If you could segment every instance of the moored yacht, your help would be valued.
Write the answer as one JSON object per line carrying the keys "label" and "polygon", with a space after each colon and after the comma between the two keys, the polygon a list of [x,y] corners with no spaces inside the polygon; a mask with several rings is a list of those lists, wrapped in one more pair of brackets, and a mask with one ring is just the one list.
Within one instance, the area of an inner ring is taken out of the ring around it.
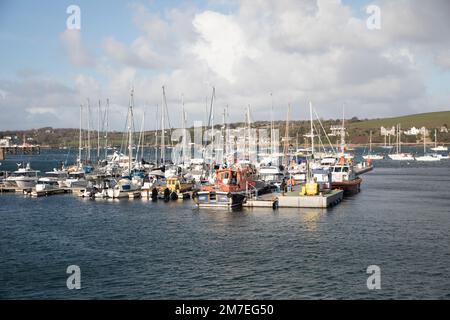
{"label": "moored yacht", "polygon": [[11,187],[16,187],[22,189],[29,189],[35,187],[36,184],[39,178],[38,175],[40,171],[31,169],[30,164],[28,162],[25,168],[21,168],[22,164],[18,164],[18,170],[13,172],[9,177],[4,180],[6,186]]}

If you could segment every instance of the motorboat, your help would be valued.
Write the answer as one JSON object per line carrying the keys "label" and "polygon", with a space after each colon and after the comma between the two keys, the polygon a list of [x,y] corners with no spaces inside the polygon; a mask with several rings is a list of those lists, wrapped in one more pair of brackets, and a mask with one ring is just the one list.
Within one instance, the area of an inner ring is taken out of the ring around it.
{"label": "motorboat", "polygon": [[22,164],[18,164],[18,170],[13,172],[10,176],[5,179],[4,182],[5,186],[10,187],[16,187],[20,189],[29,189],[34,187],[39,179],[38,175],[41,171],[31,169],[30,163],[27,163],[26,168],[21,168]]}

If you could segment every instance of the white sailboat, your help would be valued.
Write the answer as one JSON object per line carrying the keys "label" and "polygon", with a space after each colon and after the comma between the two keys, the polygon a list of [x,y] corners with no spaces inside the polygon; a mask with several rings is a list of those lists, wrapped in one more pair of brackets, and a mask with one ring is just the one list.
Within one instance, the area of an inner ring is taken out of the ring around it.
{"label": "white sailboat", "polygon": [[132,89],[130,96],[130,104],[128,113],[127,117],[128,139],[128,175],[121,178],[113,188],[107,189],[108,197],[113,198],[120,198],[129,197],[130,192],[136,191],[140,189],[140,185],[136,183],[136,181],[131,178],[132,161],[133,149],[133,116],[134,94],[134,89]]}
{"label": "white sailboat", "polygon": [[414,160],[414,156],[412,154],[408,153],[402,153],[401,150],[401,139],[400,135],[401,135],[400,125],[397,125],[397,130],[396,139],[397,139],[396,146],[396,153],[394,154],[389,154],[389,158],[395,161],[412,161]]}
{"label": "white sailboat", "polygon": [[369,146],[369,152],[368,154],[363,156],[363,159],[368,160],[383,160],[385,156],[381,155],[372,154],[372,131],[370,131]]}
{"label": "white sailboat", "polygon": [[432,151],[439,152],[443,152],[448,151],[448,147],[441,145],[438,146],[437,143],[437,131],[435,128],[435,143],[433,148],[431,148]]}
{"label": "white sailboat", "polygon": [[434,162],[442,160],[436,156],[437,155],[427,154],[426,151],[426,138],[425,133],[423,133],[424,149],[424,154],[423,156],[415,157],[416,161],[425,162]]}
{"label": "white sailboat", "polygon": [[[390,140],[391,135],[389,134],[385,134],[384,137],[384,144],[381,148],[385,149],[389,149],[389,150],[393,148],[393,146],[391,144],[391,138]],[[389,136],[389,144],[386,144],[387,140],[386,142],[387,138],[385,137]]]}

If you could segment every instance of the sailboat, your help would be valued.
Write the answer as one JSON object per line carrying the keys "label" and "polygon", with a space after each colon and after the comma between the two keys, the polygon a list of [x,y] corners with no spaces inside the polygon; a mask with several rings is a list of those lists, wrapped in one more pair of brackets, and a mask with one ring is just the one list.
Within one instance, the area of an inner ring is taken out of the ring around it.
{"label": "sailboat", "polygon": [[127,118],[128,136],[128,175],[121,178],[113,188],[109,188],[107,192],[109,198],[120,198],[129,197],[130,192],[136,191],[140,189],[140,185],[136,184],[135,180],[131,176],[133,152],[132,153],[133,147],[133,116],[134,94],[134,89],[132,89],[130,96],[130,104]]}
{"label": "sailboat", "polygon": [[442,145],[438,146],[437,145],[437,131],[435,128],[435,145],[431,150],[436,152],[443,151],[448,151],[448,147]]}
{"label": "sailboat", "polygon": [[389,154],[389,158],[396,161],[412,161],[414,160],[414,156],[412,154],[408,153],[401,153],[401,139],[400,135],[401,135],[400,125],[397,125],[397,129],[396,138],[397,139],[396,146],[396,153],[394,154]]}
{"label": "sailboat", "polygon": [[368,160],[383,160],[385,156],[381,155],[372,154],[372,131],[370,131],[369,153],[368,154],[363,156],[363,159]]}
{"label": "sailboat", "polygon": [[[380,147],[384,149],[389,149],[389,150],[393,148],[392,144],[391,146],[391,140],[390,142],[391,138],[390,140],[391,135],[386,133],[384,136],[384,145]],[[389,144],[386,144],[387,140],[386,142],[387,138],[385,137],[389,136]]]}
{"label": "sailboat", "polygon": [[426,137],[424,132],[423,136],[424,146],[424,155],[419,157],[416,157],[416,161],[427,162],[434,162],[442,160],[436,156],[438,155],[427,154],[426,151]]}

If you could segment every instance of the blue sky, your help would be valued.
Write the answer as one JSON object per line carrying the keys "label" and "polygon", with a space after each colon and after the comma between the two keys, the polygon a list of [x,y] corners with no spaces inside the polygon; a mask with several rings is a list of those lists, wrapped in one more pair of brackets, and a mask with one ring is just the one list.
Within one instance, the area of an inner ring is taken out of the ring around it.
{"label": "blue sky", "polygon": [[[448,108],[450,75],[449,42],[430,34],[430,39],[414,35],[421,32],[420,28],[428,31],[438,24],[447,2],[438,0],[423,10],[432,14],[424,17],[408,13],[418,1],[411,0],[408,9],[388,1],[348,0],[321,0],[316,4],[322,14],[312,17],[305,9],[313,0],[274,2],[263,0],[257,6],[254,1],[115,1],[99,0],[62,1],[1,0],[0,5],[0,62],[0,92],[4,97],[0,107],[5,110],[22,109],[29,116],[22,126],[69,126],[77,106],[88,97],[94,100],[113,97],[118,107],[126,104],[128,87],[133,83],[142,88],[139,103],[156,104],[161,99],[158,90],[164,83],[169,89],[171,103],[176,104],[181,93],[191,97],[187,110],[198,117],[211,83],[218,86],[219,103],[234,105],[236,112],[235,120],[240,120],[239,110],[246,104],[255,104],[254,115],[263,114],[267,109],[265,98],[268,91],[278,91],[280,104],[305,104],[306,99],[314,99],[323,110],[321,114],[325,117],[332,117],[343,103],[349,104],[348,110],[358,117],[377,117]],[[81,9],[81,29],[76,47],[94,62],[74,64],[63,39],[66,30],[67,6],[77,4]],[[369,33],[363,29],[366,17],[364,7],[373,3],[380,5],[387,27],[378,32]],[[43,92],[42,97],[37,97],[24,91],[35,83],[29,79],[41,84],[44,92],[48,86],[63,87],[71,94]],[[283,84],[275,71],[290,72],[288,63],[294,64],[301,79],[295,84]],[[352,55],[362,61],[360,65],[375,69],[368,73],[365,67],[358,69],[349,60]],[[274,78],[261,77],[258,72],[267,65],[273,69],[263,70]],[[341,15],[347,15],[345,8],[351,8],[351,15],[339,21]],[[0,121],[0,127],[20,126]],[[299,118],[306,116],[303,110],[293,114]],[[310,61],[318,64],[315,70],[306,62]],[[334,79],[336,88],[325,86]],[[357,83],[358,88],[349,88],[347,83]],[[342,31],[335,31],[343,24],[347,24]],[[442,20],[440,27],[450,25]],[[386,69],[384,74],[374,66]],[[365,79],[365,72],[374,77]],[[197,83],[207,83],[203,89]],[[418,28],[414,22],[421,18]],[[336,17],[325,17],[336,12]],[[312,20],[302,25],[306,18]]]}

